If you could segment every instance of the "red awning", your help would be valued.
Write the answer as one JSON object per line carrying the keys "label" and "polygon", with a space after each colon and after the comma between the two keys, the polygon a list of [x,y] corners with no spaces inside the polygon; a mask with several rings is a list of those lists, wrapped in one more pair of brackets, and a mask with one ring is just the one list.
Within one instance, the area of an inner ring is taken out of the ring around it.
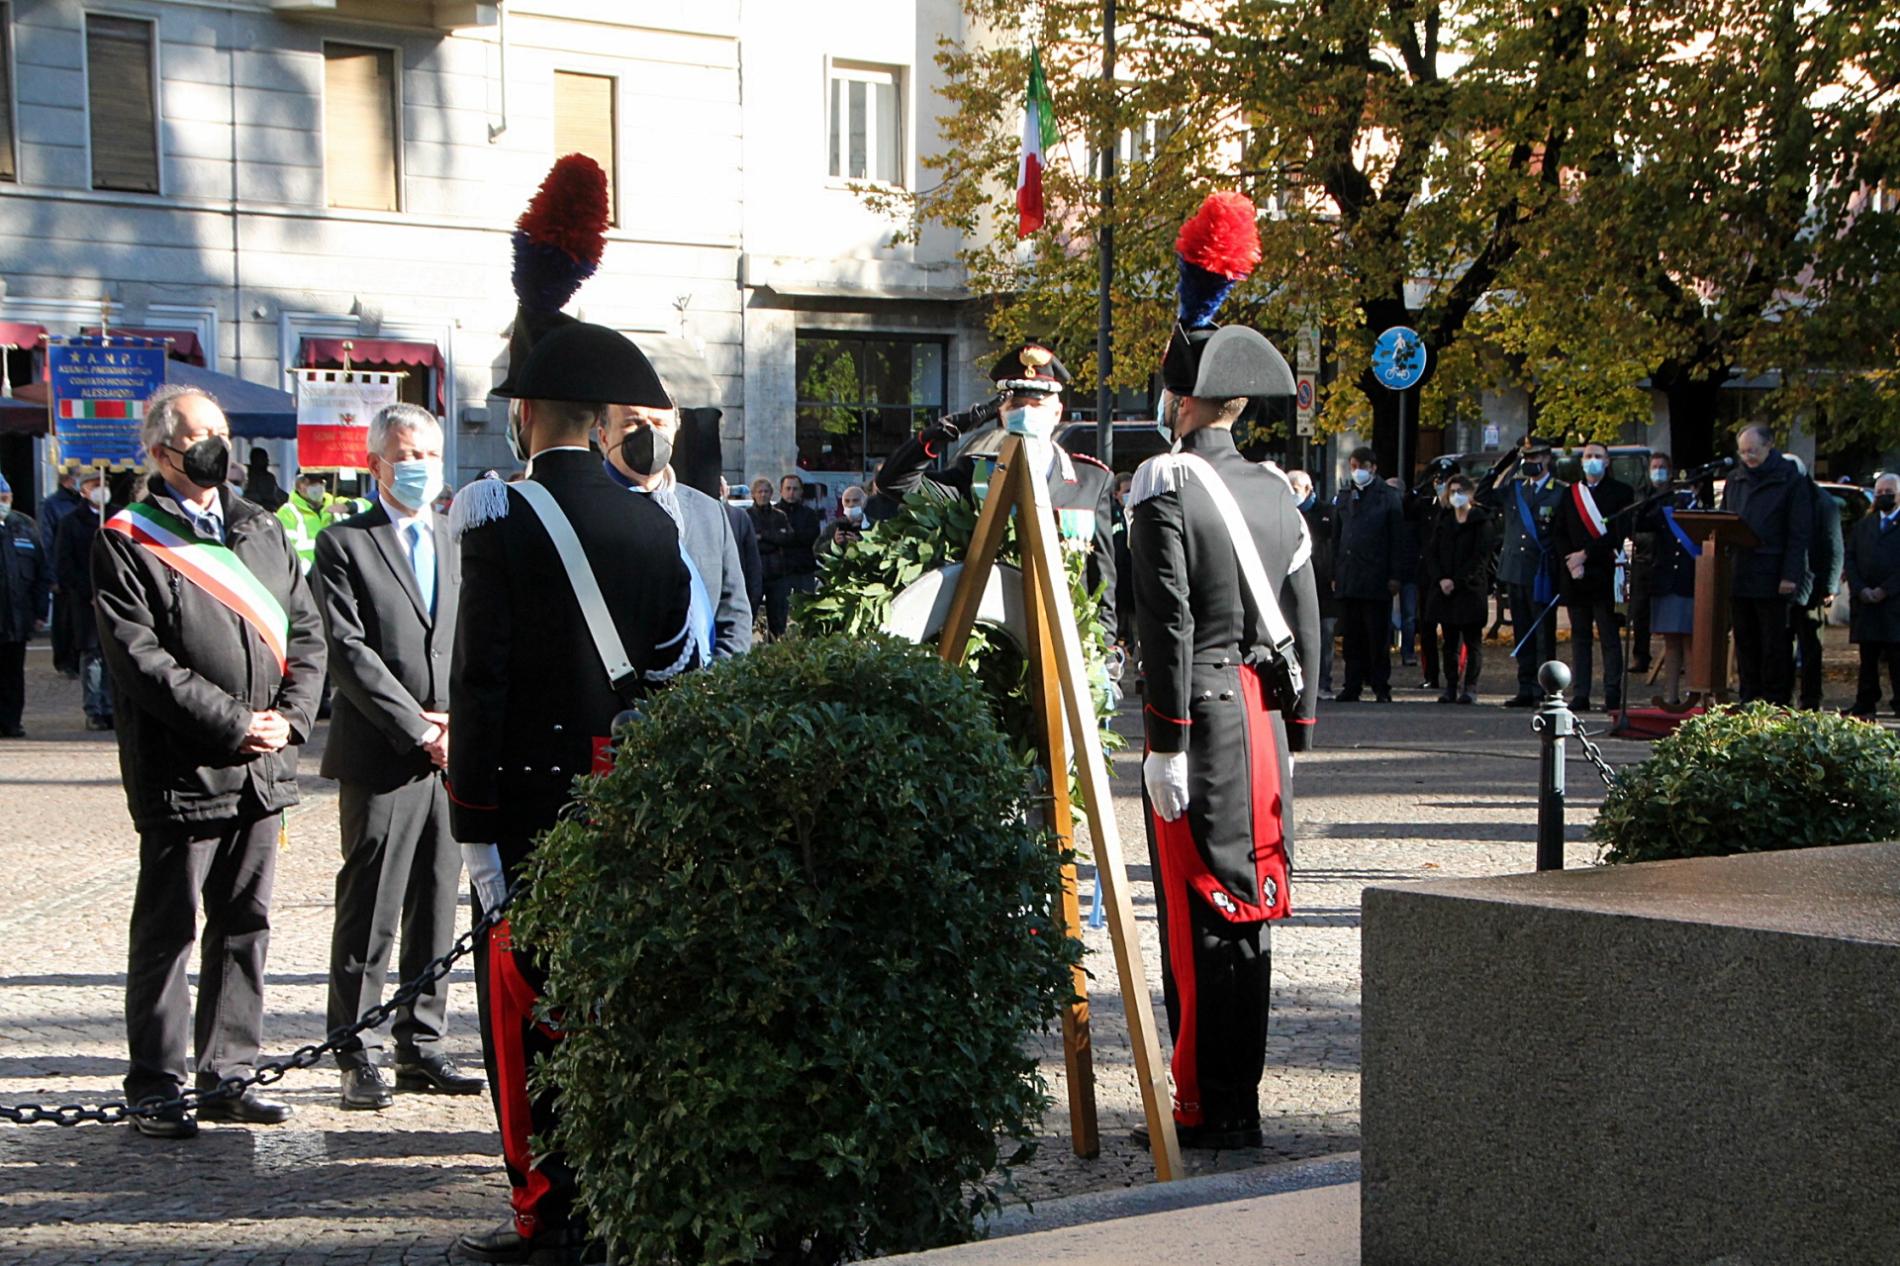
{"label": "red awning", "polygon": [[46,331],[42,325],[32,323],[0,321],[0,344],[10,345],[23,350],[38,350],[39,341]]}
{"label": "red awning", "polygon": [[349,359],[351,367],[369,369],[396,369],[425,368],[435,370],[435,411],[440,417],[446,413],[446,364],[439,347],[432,342],[332,337],[306,337],[302,343],[304,366],[308,368],[340,368],[344,358],[343,343],[350,342]]}
{"label": "red awning", "polygon": [[[200,367],[206,367],[207,362],[196,330],[120,326],[109,329],[109,337],[145,338],[155,340],[170,339],[169,358]],[[100,327],[82,327],[82,335],[96,336],[101,333]]]}
{"label": "red awning", "polygon": [[42,382],[15,387],[13,396],[0,399],[0,433],[40,436],[48,434],[49,410],[47,399],[48,387]]}

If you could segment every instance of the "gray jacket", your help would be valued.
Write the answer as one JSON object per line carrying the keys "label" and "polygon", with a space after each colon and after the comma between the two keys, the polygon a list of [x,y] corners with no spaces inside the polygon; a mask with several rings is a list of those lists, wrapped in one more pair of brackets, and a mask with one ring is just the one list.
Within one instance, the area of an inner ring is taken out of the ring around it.
{"label": "gray jacket", "polygon": [[752,644],[753,611],[737,541],[724,505],[718,499],[675,481],[674,486],[686,548],[704,583],[714,607],[713,657],[719,659],[747,652]]}

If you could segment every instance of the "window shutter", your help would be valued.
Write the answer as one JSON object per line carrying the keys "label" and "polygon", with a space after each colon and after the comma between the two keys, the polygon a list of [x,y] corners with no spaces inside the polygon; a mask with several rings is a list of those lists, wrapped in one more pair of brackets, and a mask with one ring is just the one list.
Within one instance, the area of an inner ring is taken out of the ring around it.
{"label": "window shutter", "polygon": [[10,5],[0,3],[0,181],[14,182],[18,179],[15,157],[15,137],[12,111],[11,56],[11,16]]}
{"label": "window shutter", "polygon": [[581,153],[595,160],[607,175],[610,223],[619,225],[617,205],[617,134],[615,112],[615,81],[612,77],[561,71],[554,72],[554,149],[557,158],[572,153]]}
{"label": "window shutter", "polygon": [[93,188],[156,193],[160,190],[152,64],[153,27],[151,22],[89,14],[86,18],[87,74],[92,184]]}
{"label": "window shutter", "polygon": [[329,206],[392,211],[399,210],[397,169],[396,72],[393,50],[325,43],[324,162]]}

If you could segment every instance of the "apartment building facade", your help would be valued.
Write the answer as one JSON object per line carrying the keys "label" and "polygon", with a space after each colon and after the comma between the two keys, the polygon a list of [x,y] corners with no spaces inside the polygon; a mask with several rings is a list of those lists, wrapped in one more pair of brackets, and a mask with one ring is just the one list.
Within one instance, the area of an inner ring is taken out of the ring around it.
{"label": "apartment building facade", "polygon": [[[989,341],[965,288],[954,235],[932,229],[915,243],[893,243],[893,224],[868,210],[854,183],[912,184],[936,145],[937,40],[962,35],[958,0],[499,0],[0,0],[0,345],[101,327],[170,336],[174,356],[276,388],[300,365],[402,370],[406,397],[441,414],[457,479],[508,463],[504,411],[489,392],[507,371],[512,223],[557,154],[585,151],[609,171],[613,216],[604,262],[569,310],[626,332],[654,356],[685,405],[719,409],[724,469],[732,481],[802,469],[841,488],[932,414],[976,399]],[[0,448],[10,478],[29,466],[45,488],[48,443],[13,409]],[[5,356],[16,386],[38,370],[24,349]],[[266,440],[283,474],[295,444]]]}

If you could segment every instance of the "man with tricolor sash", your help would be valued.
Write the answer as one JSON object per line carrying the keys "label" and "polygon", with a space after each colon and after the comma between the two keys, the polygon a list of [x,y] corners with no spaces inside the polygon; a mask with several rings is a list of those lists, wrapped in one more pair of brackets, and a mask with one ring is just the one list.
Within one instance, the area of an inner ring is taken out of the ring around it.
{"label": "man with tricolor sash", "polygon": [[[135,500],[105,522],[93,545],[94,604],[102,649],[112,680],[122,780],[140,841],[140,871],[130,922],[126,1009],[130,1064],[124,1085],[128,1102],[169,1099],[182,1090],[188,1070],[200,1090],[251,1072],[259,1052],[271,894],[283,811],[298,801],[297,752],[310,735],[324,669],[323,631],[299,562],[275,516],[227,490],[229,424],[214,399],[201,390],[173,385],[151,397],[140,432],[151,472]],[[253,1091],[201,1108],[203,1118],[252,1123],[282,1122],[291,1109]],[[186,1065],[191,1005],[186,975],[201,899],[205,923],[195,1024],[195,1060]],[[178,1138],[196,1133],[196,1122],[180,1109],[134,1122],[147,1135]]]}
{"label": "man with tricolor sash", "polygon": [[1609,474],[1608,450],[1602,443],[1585,443],[1581,453],[1582,478],[1570,485],[1561,499],[1554,525],[1555,547],[1563,562],[1562,587],[1572,632],[1573,711],[1590,711],[1594,663],[1593,640],[1602,644],[1605,711],[1617,711],[1622,705],[1622,654],[1617,607],[1620,595],[1616,591],[1617,556],[1633,526],[1626,512],[1637,500],[1633,488]]}

